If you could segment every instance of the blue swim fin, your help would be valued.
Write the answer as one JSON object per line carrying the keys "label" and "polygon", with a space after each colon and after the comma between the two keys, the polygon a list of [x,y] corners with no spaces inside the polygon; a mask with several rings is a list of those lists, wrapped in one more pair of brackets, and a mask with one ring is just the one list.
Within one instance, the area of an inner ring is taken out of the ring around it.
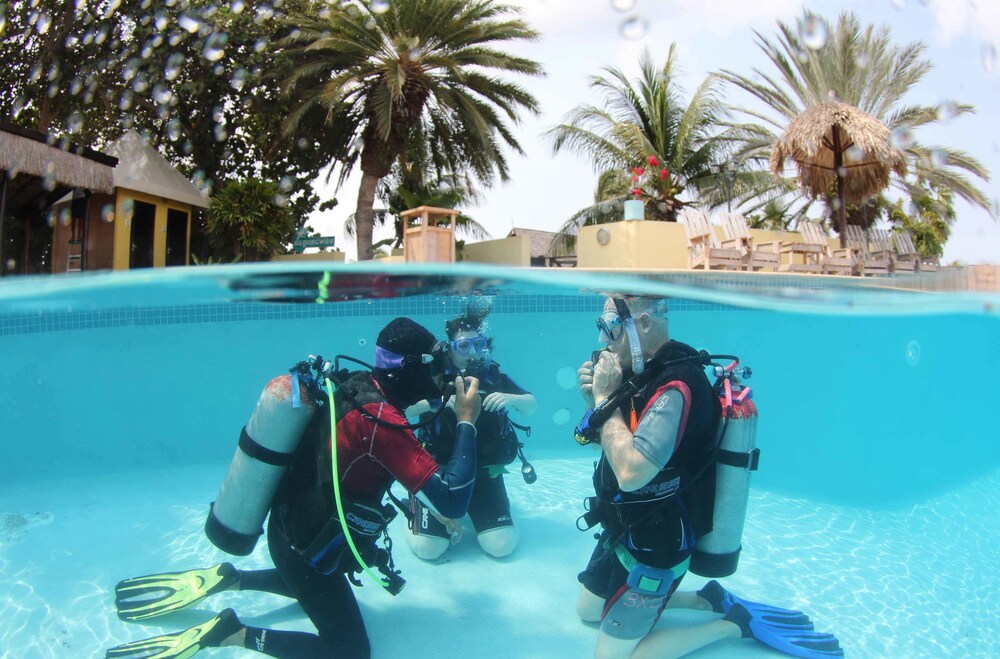
{"label": "blue swim fin", "polygon": [[797,627],[787,624],[775,624],[766,620],[766,616],[753,613],[740,603],[733,602],[724,619],[738,625],[744,638],[753,638],[770,647],[787,654],[805,659],[822,659],[830,657],[843,657],[844,653],[837,639],[831,634],[812,631],[812,622],[806,627]]}
{"label": "blue swim fin", "polygon": [[697,594],[710,603],[716,613],[728,614],[732,607],[736,604],[743,606],[754,617],[772,626],[804,631],[813,630],[813,624],[807,615],[800,611],[780,608],[770,605],[757,603],[743,599],[726,590],[720,583],[712,579]]}

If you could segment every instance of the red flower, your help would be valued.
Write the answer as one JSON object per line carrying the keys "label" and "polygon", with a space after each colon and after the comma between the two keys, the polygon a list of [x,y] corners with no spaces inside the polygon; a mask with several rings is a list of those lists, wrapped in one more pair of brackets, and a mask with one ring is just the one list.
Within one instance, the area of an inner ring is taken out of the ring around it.
{"label": "red flower", "polygon": [[661,169],[660,173],[661,179],[666,180],[669,174],[668,170],[666,168],[662,169]]}
{"label": "red flower", "polygon": [[657,159],[655,155],[650,155],[648,159],[649,165],[654,167],[658,165],[659,164]]}
{"label": "red flower", "polygon": [[633,195],[637,196],[641,195],[642,191],[641,188],[636,187],[638,188],[634,188],[631,192]]}
{"label": "red flower", "polygon": [[644,171],[645,170],[641,167],[638,167],[636,172],[639,176],[643,175]]}

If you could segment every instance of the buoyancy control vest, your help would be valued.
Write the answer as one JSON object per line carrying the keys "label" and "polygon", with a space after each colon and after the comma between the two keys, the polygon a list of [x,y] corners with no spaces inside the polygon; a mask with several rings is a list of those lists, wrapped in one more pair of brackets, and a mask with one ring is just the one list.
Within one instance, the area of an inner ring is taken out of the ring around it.
{"label": "buoyancy control vest", "polygon": [[[641,562],[656,567],[673,567],[690,552],[698,538],[712,530],[712,516],[715,494],[715,470],[704,468],[712,458],[718,434],[722,407],[701,365],[693,361],[670,365],[635,395],[621,403],[619,410],[633,432],[647,406],[661,388],[676,380],[687,386],[692,398],[684,431],[673,454],[665,466],[647,485],[633,492],[622,491],[612,468],[603,454],[596,468],[593,480],[596,496],[590,505],[611,537],[616,538]],[[699,352],[684,343],[670,341],[658,353],[667,361],[697,356]]]}
{"label": "buoyancy control vest", "polygon": [[[305,432],[300,446],[276,493],[274,505],[286,537],[312,567],[323,574],[337,570],[349,572],[356,568],[351,560],[343,560],[350,555],[342,536],[342,524],[334,503],[330,449],[330,417],[326,414],[315,414]],[[381,503],[392,477],[387,477],[385,486],[378,485],[369,496],[346,496],[344,503],[345,515],[354,540],[366,563],[376,563],[377,541],[396,514],[394,507]],[[366,371],[349,374],[334,394],[336,418],[342,419],[360,406],[387,400]],[[337,393],[346,388],[354,399],[350,402]]]}

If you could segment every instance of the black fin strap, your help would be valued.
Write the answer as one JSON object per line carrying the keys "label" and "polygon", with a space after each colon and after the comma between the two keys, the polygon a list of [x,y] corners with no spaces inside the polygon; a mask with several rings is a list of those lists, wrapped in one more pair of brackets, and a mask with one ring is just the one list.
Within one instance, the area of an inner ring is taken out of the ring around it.
{"label": "black fin strap", "polygon": [[760,451],[757,447],[748,452],[735,452],[723,449],[719,450],[716,458],[717,462],[723,464],[752,471],[756,471],[758,468]]}
{"label": "black fin strap", "polygon": [[294,453],[285,453],[274,451],[263,446],[250,437],[245,426],[242,429],[238,445],[245,454],[254,459],[267,464],[280,467],[288,467],[292,462]]}

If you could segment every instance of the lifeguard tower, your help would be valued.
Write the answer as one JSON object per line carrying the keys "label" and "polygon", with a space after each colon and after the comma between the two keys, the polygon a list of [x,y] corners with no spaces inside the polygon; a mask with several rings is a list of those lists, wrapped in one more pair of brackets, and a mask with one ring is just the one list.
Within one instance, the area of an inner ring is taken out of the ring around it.
{"label": "lifeguard tower", "polygon": [[404,255],[404,262],[439,262],[450,263],[455,262],[455,221],[460,212],[454,209],[421,206],[399,213],[403,219]]}

